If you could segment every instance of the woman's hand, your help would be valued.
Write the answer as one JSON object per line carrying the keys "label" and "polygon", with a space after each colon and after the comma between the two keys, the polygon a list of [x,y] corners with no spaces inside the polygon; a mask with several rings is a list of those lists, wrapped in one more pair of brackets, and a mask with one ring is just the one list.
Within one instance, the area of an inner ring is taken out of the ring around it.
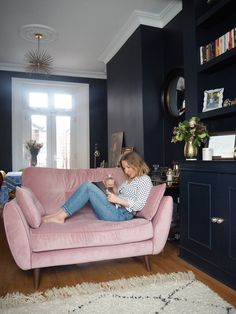
{"label": "woman's hand", "polygon": [[117,195],[113,193],[108,191],[107,194],[107,198],[109,202],[116,204],[122,205],[124,207],[128,207],[129,205],[128,201],[126,200],[125,200]]}

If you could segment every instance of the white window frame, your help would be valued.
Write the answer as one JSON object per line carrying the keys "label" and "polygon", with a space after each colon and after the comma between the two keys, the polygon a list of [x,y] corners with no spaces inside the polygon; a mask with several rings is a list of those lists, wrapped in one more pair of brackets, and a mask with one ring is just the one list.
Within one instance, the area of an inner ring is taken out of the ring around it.
{"label": "white window frame", "polygon": [[75,83],[56,81],[35,80],[31,79],[12,78],[12,170],[15,171],[29,166],[29,161],[27,157],[27,152],[25,148],[25,143],[30,139],[28,134],[30,127],[26,125],[27,122],[25,108],[25,96],[33,87],[38,89],[44,91],[48,88],[56,88],[59,93],[71,93],[76,101],[74,115],[71,119],[75,119],[75,128],[71,130],[72,134],[71,153],[73,155],[71,161],[71,168],[80,168],[84,169],[89,168],[90,163],[89,126],[89,85],[82,83]]}

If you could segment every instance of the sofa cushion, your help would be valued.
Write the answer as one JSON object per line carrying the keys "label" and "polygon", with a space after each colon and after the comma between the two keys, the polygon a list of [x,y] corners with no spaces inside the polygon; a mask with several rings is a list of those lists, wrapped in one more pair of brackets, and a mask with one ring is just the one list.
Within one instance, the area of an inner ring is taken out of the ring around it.
{"label": "sofa cushion", "polygon": [[41,215],[42,216],[46,214],[46,212],[44,208],[41,203],[35,195],[31,189],[23,186],[21,186],[22,189],[27,190],[33,200],[33,201],[35,204],[35,205],[38,209]]}
{"label": "sofa cushion", "polygon": [[140,217],[144,218],[148,220],[152,220],[152,219],[155,215],[157,211],[161,200],[164,194],[166,188],[166,184],[162,184],[154,186],[153,186],[147,201],[144,207],[141,211],[137,212],[136,217]]}
{"label": "sofa cushion", "polygon": [[42,223],[39,229],[30,229],[31,237],[31,247],[34,252],[39,252],[64,249],[87,247],[110,245],[120,245],[118,244],[137,242],[147,240],[153,237],[153,227],[151,222],[145,219],[139,218],[135,218],[129,221],[117,222],[98,220],[90,208],[87,206],[78,213],[66,220],[64,224],[48,223]]}
{"label": "sofa cushion", "polygon": [[40,226],[41,222],[41,213],[42,209],[39,202],[33,194],[33,192],[28,189],[22,187],[17,187],[16,190],[16,200],[22,211],[29,225],[33,228],[37,228]]}

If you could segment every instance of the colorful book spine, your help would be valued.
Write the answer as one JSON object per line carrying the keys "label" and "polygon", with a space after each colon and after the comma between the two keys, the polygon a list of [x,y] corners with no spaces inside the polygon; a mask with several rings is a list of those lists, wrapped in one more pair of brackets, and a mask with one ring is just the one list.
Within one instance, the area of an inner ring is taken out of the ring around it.
{"label": "colorful book spine", "polygon": [[200,63],[201,65],[219,56],[229,50],[236,48],[236,27],[233,28],[233,29],[219,37],[214,40],[206,45],[200,47]]}

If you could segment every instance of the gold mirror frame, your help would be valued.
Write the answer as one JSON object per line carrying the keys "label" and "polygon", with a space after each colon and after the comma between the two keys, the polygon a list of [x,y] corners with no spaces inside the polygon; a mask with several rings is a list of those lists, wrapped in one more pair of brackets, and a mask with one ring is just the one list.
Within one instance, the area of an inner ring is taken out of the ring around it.
{"label": "gold mirror frame", "polygon": [[162,103],[164,108],[170,115],[174,117],[178,117],[185,113],[185,84],[184,73],[182,68],[176,68],[169,73],[165,81],[164,86],[162,93]]}

